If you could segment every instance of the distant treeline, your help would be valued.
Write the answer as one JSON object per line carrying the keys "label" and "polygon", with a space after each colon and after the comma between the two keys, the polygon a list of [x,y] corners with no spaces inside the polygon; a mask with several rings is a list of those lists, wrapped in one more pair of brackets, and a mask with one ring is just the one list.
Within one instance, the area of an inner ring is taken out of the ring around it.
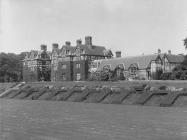
{"label": "distant treeline", "polygon": [[26,53],[24,52],[23,52],[19,54],[9,53],[0,53],[0,82],[17,82],[22,81],[22,61],[24,58]]}

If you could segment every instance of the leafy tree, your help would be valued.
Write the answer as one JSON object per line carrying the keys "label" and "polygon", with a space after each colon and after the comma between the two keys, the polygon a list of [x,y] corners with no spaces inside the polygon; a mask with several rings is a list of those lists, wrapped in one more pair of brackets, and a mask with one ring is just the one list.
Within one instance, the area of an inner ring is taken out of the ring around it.
{"label": "leafy tree", "polygon": [[171,75],[171,79],[184,80],[186,80],[187,78],[187,66],[183,64],[176,66],[173,70]]}
{"label": "leafy tree", "polygon": [[[123,72],[124,69],[123,69],[117,67],[113,70],[112,70],[108,68],[103,68],[102,70],[98,70],[94,72],[91,72],[89,76],[89,80],[92,81],[112,81],[121,80],[125,80],[125,78]],[[117,73],[117,69],[118,71],[120,69],[120,75],[118,78]]]}
{"label": "leafy tree", "polygon": [[181,65],[187,66],[187,55],[185,56],[183,57],[185,57],[184,60]]}
{"label": "leafy tree", "polygon": [[22,53],[18,55],[11,53],[0,53],[0,82],[14,82],[21,81],[22,79],[22,60],[23,60],[25,56],[25,52]]}
{"label": "leafy tree", "polygon": [[103,70],[98,70],[95,72],[90,73],[89,78],[90,81],[108,81],[112,80],[112,77],[113,71],[109,69],[101,69]]}
{"label": "leafy tree", "polygon": [[187,48],[187,37],[183,40],[184,42],[183,43],[185,47],[186,50]]}

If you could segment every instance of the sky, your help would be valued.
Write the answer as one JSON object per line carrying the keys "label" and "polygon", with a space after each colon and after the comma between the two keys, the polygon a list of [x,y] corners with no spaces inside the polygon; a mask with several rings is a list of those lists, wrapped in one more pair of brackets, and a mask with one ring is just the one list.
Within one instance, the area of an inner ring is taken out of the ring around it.
{"label": "sky", "polygon": [[130,56],[156,53],[159,47],[163,53],[170,50],[175,54],[184,53],[185,55],[187,51],[183,45],[183,40],[187,35],[187,7],[186,9],[187,1],[185,0],[0,0],[0,52],[4,52],[19,53],[24,51],[39,50],[41,44],[45,44],[48,46],[48,50],[51,50],[52,43],[59,43],[60,47],[67,41],[71,41],[72,45],[76,45],[76,39],[82,39],[83,43],[85,36],[92,36],[94,45],[102,45],[114,52],[120,50],[123,56]]}

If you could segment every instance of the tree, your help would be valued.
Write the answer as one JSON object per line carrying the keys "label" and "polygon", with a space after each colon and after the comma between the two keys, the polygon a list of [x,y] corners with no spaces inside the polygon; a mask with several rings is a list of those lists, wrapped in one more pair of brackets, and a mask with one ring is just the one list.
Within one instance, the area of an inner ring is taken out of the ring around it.
{"label": "tree", "polygon": [[14,82],[21,81],[22,79],[22,60],[24,59],[25,55],[24,51],[23,53],[22,53],[18,55],[11,53],[0,53],[0,82]]}
{"label": "tree", "polygon": [[187,66],[182,64],[177,66],[172,70],[171,78],[172,76],[172,79],[182,80],[186,80],[187,78]]}
{"label": "tree", "polygon": [[187,37],[183,40],[184,42],[185,49],[187,49]]}
{"label": "tree", "polygon": [[98,70],[94,72],[91,72],[89,76],[89,80],[92,81],[111,81],[112,79],[113,71],[109,69],[101,69],[103,70]]}

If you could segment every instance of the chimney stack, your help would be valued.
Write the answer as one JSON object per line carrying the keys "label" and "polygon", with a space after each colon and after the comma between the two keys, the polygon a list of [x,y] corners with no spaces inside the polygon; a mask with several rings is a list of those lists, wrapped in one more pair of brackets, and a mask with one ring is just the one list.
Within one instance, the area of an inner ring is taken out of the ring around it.
{"label": "chimney stack", "polygon": [[90,36],[86,36],[85,39],[85,45],[92,45],[92,37]]}
{"label": "chimney stack", "polygon": [[171,54],[171,50],[168,50],[168,54]]}
{"label": "chimney stack", "polygon": [[121,51],[116,51],[116,58],[121,58]]}
{"label": "chimney stack", "polygon": [[41,46],[40,46],[42,51],[47,51],[47,45],[41,44]]}
{"label": "chimney stack", "polygon": [[161,49],[158,49],[158,54],[161,54]]}
{"label": "chimney stack", "polygon": [[53,50],[58,50],[59,45],[57,43],[53,43],[52,46],[52,50],[55,51]]}
{"label": "chimney stack", "polygon": [[71,42],[70,41],[66,41],[65,44],[65,45],[70,46],[71,46]]}
{"label": "chimney stack", "polygon": [[82,41],[83,40],[79,39],[76,41],[77,45],[78,46],[82,45]]}

